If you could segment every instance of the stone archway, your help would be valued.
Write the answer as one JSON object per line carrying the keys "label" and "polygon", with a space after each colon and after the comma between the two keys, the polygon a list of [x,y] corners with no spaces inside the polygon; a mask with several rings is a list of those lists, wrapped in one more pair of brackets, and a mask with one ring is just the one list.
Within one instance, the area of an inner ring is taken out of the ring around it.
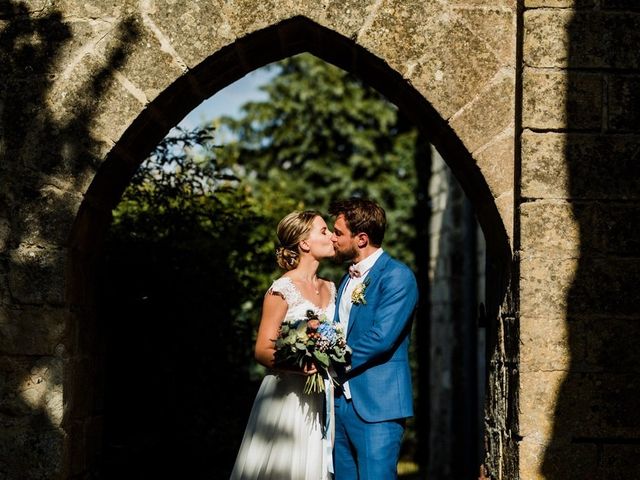
{"label": "stone archway", "polygon": [[[508,259],[508,239],[490,189],[476,163],[452,128],[440,116],[423,96],[382,60],[355,43],[304,17],[294,17],[271,27],[252,33],[217,52],[175,82],[155,99],[134,122],[115,146],[94,178],[79,213],[76,225],[77,231],[85,231],[81,226],[100,217],[92,206],[118,200],[131,175],[149,151],[166,134],[168,129],[205,98],[249,72],[266,64],[303,51],[308,51],[359,76],[382,92],[406,114],[436,146],[446,159],[477,210],[480,222],[485,232],[490,253],[496,265],[496,271],[505,276]],[[93,247],[89,242],[79,246],[81,251],[88,252]],[[502,295],[505,286],[494,279],[494,284]],[[107,225],[98,226],[94,223],[91,228],[105,229]],[[212,77],[211,72],[222,73]]]}
{"label": "stone archway", "polygon": [[[58,117],[73,116],[75,107],[86,104],[86,130],[69,128],[71,147],[86,140],[73,137],[90,131],[88,147],[63,157],[75,182],[59,187],[54,207],[64,226],[74,223],[53,268],[47,265],[39,282],[51,284],[66,282],[62,325],[63,333],[49,340],[58,355],[52,362],[60,379],[54,389],[65,401],[56,406],[52,421],[62,434],[47,447],[53,461],[48,470],[69,477],[81,474],[91,465],[101,421],[95,410],[100,401],[100,391],[86,388],[98,373],[94,364],[99,328],[95,321],[94,263],[113,208],[139,163],[175,123],[204,99],[255,68],[304,50],[357,75],[384,94],[418,125],[444,157],[473,204],[486,237],[492,265],[491,315],[496,316],[504,295],[510,271],[513,205],[515,62],[515,8],[510,1],[500,0],[478,7],[473,0],[442,2],[436,5],[374,2],[315,6],[277,5],[247,1],[228,6],[212,0],[201,5],[171,6],[143,0],[138,6],[115,6],[88,12],[86,5],[70,4],[53,13],[61,24],[71,24],[69,36],[78,42],[61,51],[61,61],[52,69],[58,77],[46,97]],[[125,25],[127,35],[94,25],[96,17]],[[97,96],[93,105],[67,92],[81,92],[84,85],[91,85]],[[494,409],[496,436],[504,435],[505,412]],[[495,457],[506,453],[496,444],[489,453]],[[495,394],[506,395],[508,387],[503,381]],[[94,63],[111,67],[96,71]],[[210,28],[201,27],[205,18]],[[63,155],[70,149],[61,145]]]}

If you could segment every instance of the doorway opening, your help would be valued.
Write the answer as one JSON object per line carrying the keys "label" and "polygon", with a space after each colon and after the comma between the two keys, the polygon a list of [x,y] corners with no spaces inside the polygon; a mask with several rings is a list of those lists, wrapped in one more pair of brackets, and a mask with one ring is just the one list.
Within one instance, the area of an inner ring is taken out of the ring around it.
{"label": "doorway opening", "polygon": [[[422,281],[422,301],[416,326],[417,385],[419,391],[435,385],[464,388],[459,393],[442,396],[438,408],[449,409],[451,430],[466,432],[467,445],[459,444],[449,450],[467,452],[468,458],[446,460],[442,471],[456,472],[456,465],[463,465],[475,474],[480,458],[479,440],[482,398],[484,338],[478,331],[476,309],[486,285],[488,298],[502,298],[494,292],[505,288],[498,280],[508,257],[508,242],[488,188],[468,153],[446,124],[420,95],[383,62],[339,35],[299,18],[271,29],[286,28],[301,35],[301,42],[294,51],[285,52],[263,41],[274,32],[263,31],[241,41],[246,45],[262,46],[254,68],[306,51],[349,72],[385,95],[415,130],[415,174],[407,178],[417,183],[408,189],[414,194],[415,204],[403,211],[411,217],[410,227],[416,234],[411,252],[418,276]],[[137,448],[114,446],[112,459],[116,464],[133,459],[143,468],[157,444],[183,449],[186,454],[195,453],[188,446],[208,438],[214,440],[209,455],[233,464],[233,444],[220,442],[211,432],[210,411],[206,408],[208,401],[216,405],[220,388],[237,388],[243,382],[250,387],[242,395],[247,413],[252,397],[250,393],[252,373],[222,368],[229,377],[219,380],[201,374],[219,366],[217,357],[204,352],[211,339],[230,340],[223,348],[235,354],[236,339],[244,348],[251,329],[241,330],[249,324],[236,324],[238,311],[220,309],[221,317],[226,317],[228,323],[214,323],[198,314],[202,306],[190,302],[174,303],[171,308],[163,308],[162,300],[145,313],[150,296],[135,290],[137,305],[128,305],[123,319],[148,319],[137,324],[132,335],[111,325],[112,340],[107,340],[124,370],[131,372],[116,389],[106,383],[105,399],[112,392],[137,392],[136,399],[124,407],[127,414],[119,418],[120,430],[134,436],[130,444]],[[88,197],[99,195],[117,205],[139,166],[167,133],[167,125],[175,125],[200,96],[193,91],[193,82],[177,82],[154,103],[153,114],[143,115],[129,130],[115,148],[91,186]],[[183,271],[153,278],[159,282],[153,296],[161,300],[170,299],[176,285],[166,280],[176,280],[190,270],[217,271],[221,278],[232,278],[228,268],[235,253],[224,248],[239,245],[231,236],[208,252],[211,265],[198,262],[192,251],[174,251]],[[245,74],[246,59],[238,65],[228,59],[237,53],[223,49],[190,74],[211,94]],[[434,402],[424,396],[418,401],[415,431],[424,433],[413,438],[413,460],[424,469],[432,468],[435,455],[429,435],[435,425]],[[241,226],[256,227],[270,223],[256,214],[244,224],[233,216],[224,217],[224,226],[235,225],[239,235],[247,230]],[[190,429],[166,442],[167,426],[188,424],[195,419],[201,419],[204,430]],[[447,355],[433,346],[448,336],[460,334],[460,350]],[[194,468],[193,472],[201,472],[200,465],[210,459],[203,452],[189,465],[189,455],[174,464],[175,468]],[[153,259],[151,265],[161,264],[165,250],[153,252],[141,248],[133,257]],[[214,296],[220,302],[247,286],[230,280],[228,292],[218,290]],[[456,234],[434,226],[454,219],[462,225]],[[222,417],[231,424],[244,426],[246,418],[222,413]],[[112,425],[108,419],[119,415],[109,414],[106,403],[102,412],[96,405],[96,414],[105,414],[105,433]],[[452,186],[443,191],[432,185],[439,174]],[[196,299],[209,299],[205,282],[194,292]],[[124,310],[116,308],[96,324],[104,325]],[[129,426],[140,421],[138,432],[155,432],[137,439]],[[161,455],[169,463],[158,465],[160,472],[171,472],[169,456]],[[203,392],[207,393],[197,399],[198,408],[190,408],[188,402]],[[456,322],[462,330],[454,328],[448,319],[454,316],[463,317]],[[461,362],[446,375],[446,362]],[[89,208],[81,212],[79,222],[88,221]],[[134,277],[121,275],[121,286],[126,286]],[[219,173],[232,177],[234,172],[225,170],[229,165],[223,165]],[[157,122],[158,110],[171,121]],[[453,245],[459,241],[465,250],[462,256]],[[436,381],[432,371],[437,366],[442,375]],[[191,339],[200,339],[195,348],[187,347]],[[440,323],[433,321],[437,303]],[[451,297],[452,291],[462,294],[457,300]],[[167,319],[156,324],[152,319],[161,317]],[[419,470],[408,473],[420,479]],[[376,192],[354,192],[374,196]],[[452,170],[447,172],[442,157]],[[476,215],[484,237],[474,220]],[[460,178],[459,187],[451,180]],[[127,352],[137,352],[139,357],[131,356]],[[443,330],[433,329],[441,323]],[[227,407],[235,402],[222,402]],[[166,408],[168,404],[182,408]],[[332,42],[336,48],[326,48]],[[488,308],[495,307],[485,300]]]}

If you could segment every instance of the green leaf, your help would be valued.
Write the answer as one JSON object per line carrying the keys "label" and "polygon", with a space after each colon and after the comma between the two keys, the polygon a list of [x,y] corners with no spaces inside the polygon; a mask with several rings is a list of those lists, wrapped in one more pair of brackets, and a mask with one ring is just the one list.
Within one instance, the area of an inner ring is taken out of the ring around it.
{"label": "green leaf", "polygon": [[329,357],[326,353],[322,352],[314,351],[314,356],[318,362],[320,362],[324,367],[328,367],[329,365]]}

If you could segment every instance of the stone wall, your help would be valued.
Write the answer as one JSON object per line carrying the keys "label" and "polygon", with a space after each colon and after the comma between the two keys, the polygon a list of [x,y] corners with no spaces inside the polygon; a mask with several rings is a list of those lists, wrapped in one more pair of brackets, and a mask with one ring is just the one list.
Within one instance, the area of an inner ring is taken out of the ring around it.
{"label": "stone wall", "polygon": [[636,413],[640,407],[639,356],[636,346],[639,336],[638,282],[640,271],[638,234],[640,185],[640,95],[640,8],[636,1],[612,0],[525,0],[523,18],[521,173],[518,202],[520,228],[519,257],[520,334],[521,338],[519,387],[520,435],[520,477],[525,479],[608,478],[640,478],[640,421]]}
{"label": "stone wall", "polygon": [[473,205],[486,238],[488,393],[486,405],[487,465],[493,478],[634,478],[639,445],[637,372],[639,246],[637,241],[639,144],[640,12],[634,0],[575,0],[307,1],[203,0],[196,2],[112,0],[100,1],[6,0],[0,4],[0,332],[0,476],[7,478],[82,478],[91,467],[101,439],[100,327],[95,320],[95,263],[112,209],[139,163],[168,130],[201,101],[255,68],[305,50],[362,77],[398,105],[438,149]]}

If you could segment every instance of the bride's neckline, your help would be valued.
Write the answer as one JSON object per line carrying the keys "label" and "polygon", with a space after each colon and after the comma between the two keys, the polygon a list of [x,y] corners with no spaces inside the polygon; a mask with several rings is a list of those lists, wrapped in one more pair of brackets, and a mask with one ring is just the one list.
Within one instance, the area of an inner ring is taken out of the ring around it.
{"label": "bride's neckline", "polygon": [[312,300],[309,299],[304,296],[301,291],[292,279],[288,276],[283,275],[281,278],[286,279],[295,289],[302,300],[303,300],[317,308],[325,312],[332,304],[333,296],[330,291],[330,296],[328,304],[324,307],[322,307]]}

